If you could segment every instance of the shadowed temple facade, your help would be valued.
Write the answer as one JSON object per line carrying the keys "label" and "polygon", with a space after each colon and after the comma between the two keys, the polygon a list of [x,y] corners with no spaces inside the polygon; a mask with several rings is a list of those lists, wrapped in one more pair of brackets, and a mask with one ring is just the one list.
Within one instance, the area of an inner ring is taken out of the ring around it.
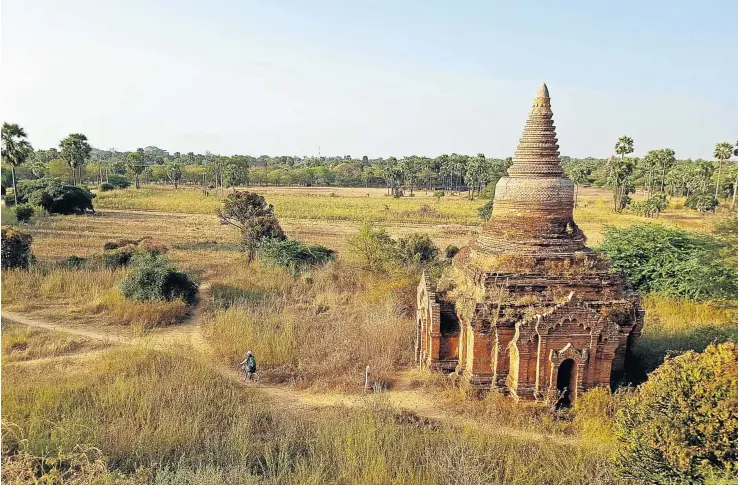
{"label": "shadowed temple facade", "polygon": [[416,361],[425,367],[456,374],[461,382],[479,390],[497,389],[520,399],[554,399],[570,405],[581,391],[595,386],[615,383],[622,377],[628,348],[640,336],[644,313],[635,294],[621,276],[611,272],[606,262],[585,245],[585,237],[574,221],[574,185],[561,168],[549,93],[545,83],[538,91],[507,177],[501,178],[496,185],[492,216],[474,243],[460,251],[439,281],[433,284],[425,273],[418,286],[417,309]]}

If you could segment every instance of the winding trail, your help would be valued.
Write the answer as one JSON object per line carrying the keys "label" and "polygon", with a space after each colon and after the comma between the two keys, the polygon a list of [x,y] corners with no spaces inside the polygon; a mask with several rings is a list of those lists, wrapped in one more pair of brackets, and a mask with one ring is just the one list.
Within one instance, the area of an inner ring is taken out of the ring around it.
{"label": "winding trail", "polygon": [[[525,440],[550,441],[565,445],[577,444],[576,438],[569,436],[539,433],[534,431],[491,424],[446,408],[428,393],[413,387],[412,378],[408,372],[400,373],[390,390],[377,394],[350,394],[331,393],[321,394],[297,390],[283,385],[261,384],[255,385],[244,382],[243,374],[219,360],[203,333],[203,304],[210,296],[210,283],[203,283],[200,288],[199,301],[194,307],[190,316],[181,324],[153,331],[142,337],[129,337],[115,336],[93,330],[61,325],[14,312],[2,312],[2,318],[28,326],[83,337],[112,345],[144,347],[164,351],[168,351],[180,346],[191,350],[208,359],[218,374],[242,387],[254,387],[279,404],[280,408],[306,416],[315,410],[327,407],[362,407],[378,397],[399,410],[412,413],[424,419],[461,426],[470,426],[497,434]],[[111,345],[101,348],[82,352],[8,363],[14,366],[29,366],[93,358],[111,350]]]}

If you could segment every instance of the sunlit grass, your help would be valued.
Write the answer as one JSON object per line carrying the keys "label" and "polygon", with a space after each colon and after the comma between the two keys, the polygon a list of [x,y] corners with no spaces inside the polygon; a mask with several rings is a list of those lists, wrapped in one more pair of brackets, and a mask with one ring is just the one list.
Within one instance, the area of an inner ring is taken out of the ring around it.
{"label": "sunlit grass", "polygon": [[649,294],[644,300],[645,322],[642,336],[633,349],[635,361],[630,367],[632,369],[631,380],[640,381],[645,378],[645,374],[653,370],[663,362],[664,357],[668,354],[674,355],[690,350],[702,352],[708,344],[731,340],[738,341],[738,301],[710,302],[699,302],[682,299],[671,299]]}
{"label": "sunlit grass", "polygon": [[[265,401],[255,387],[241,388],[219,376],[209,365],[174,350],[170,353],[127,349],[113,351],[59,375],[46,366],[34,373],[8,368],[3,372],[3,482],[41,482],[228,483],[567,483],[598,483],[615,481],[605,452],[573,444],[569,445],[498,434],[491,428],[459,428],[427,421],[393,410],[380,399],[366,408],[325,410],[311,416],[280,411],[283,407]],[[43,470],[38,467],[41,457],[51,457]],[[74,453],[88,450],[87,457]]]}
{"label": "sunlit grass", "polygon": [[102,343],[92,342],[86,339],[58,332],[47,331],[14,323],[4,319],[2,323],[2,359],[4,363],[67,355],[85,350],[102,347]]}
{"label": "sunlit grass", "polygon": [[139,330],[173,324],[184,318],[188,311],[188,307],[184,302],[176,300],[168,302],[164,301],[139,302],[123,298],[117,290],[117,282],[125,275],[125,270],[117,269],[113,270],[98,266],[76,269],[53,266],[36,266],[28,270],[3,270],[2,288],[3,302],[3,310],[19,312],[41,311],[46,318],[58,318],[64,321],[79,319],[93,319],[97,325],[117,325],[132,326]]}

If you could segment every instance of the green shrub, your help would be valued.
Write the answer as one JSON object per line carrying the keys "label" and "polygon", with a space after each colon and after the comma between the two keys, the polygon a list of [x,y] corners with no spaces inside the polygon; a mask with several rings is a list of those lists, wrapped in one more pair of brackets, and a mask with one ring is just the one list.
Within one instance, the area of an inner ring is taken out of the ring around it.
{"label": "green shrub", "polygon": [[689,196],[685,202],[686,207],[697,211],[701,213],[714,212],[718,204],[718,200],[711,194],[694,194]]}
{"label": "green shrub", "polygon": [[99,187],[100,192],[106,192],[115,189],[115,188],[116,187],[109,183],[101,183]]}
{"label": "green shrub", "polygon": [[491,218],[493,207],[493,199],[489,199],[482,207],[478,208],[477,212],[479,216],[483,221],[487,221]]}
{"label": "green shrub", "polygon": [[165,258],[147,253],[137,253],[131,260],[132,268],[128,275],[119,282],[119,289],[126,298],[142,301],[163,300],[170,301],[176,299],[180,299],[192,304],[198,292],[198,284],[185,273],[179,271]]}
{"label": "green shrub", "polygon": [[307,267],[324,264],[335,258],[335,252],[328,248],[318,245],[308,245],[295,240],[269,240],[261,245],[259,249],[259,256],[266,264],[285,267],[297,271]]}
{"label": "green shrub", "polygon": [[123,248],[106,251],[100,257],[104,266],[113,269],[127,266],[134,255],[134,247],[125,247]]}
{"label": "green shrub", "polygon": [[36,180],[23,180],[18,183],[18,192],[19,202],[40,206],[50,214],[84,214],[87,210],[94,211],[92,199],[96,196],[84,188],[65,184],[57,179],[40,179]]}
{"label": "green shrub", "polygon": [[435,192],[434,190],[433,196],[438,200],[445,196],[445,191],[441,190],[436,190]]}
{"label": "green shrub", "polygon": [[106,183],[110,185],[115,189],[123,189],[129,187],[131,184],[131,182],[126,176],[117,174],[110,174],[107,179]]}
{"label": "green shrub", "polygon": [[458,247],[454,245],[450,245],[448,246],[447,246],[444,252],[446,260],[447,259],[453,259],[459,251]]}
{"label": "green shrub", "polygon": [[128,246],[134,246],[138,245],[138,240],[122,239],[118,239],[116,240],[111,240],[104,243],[103,248],[105,251],[116,250]]}
{"label": "green shrub", "polygon": [[28,222],[35,213],[33,206],[26,204],[20,204],[16,207],[15,212],[16,220],[19,222]]}
{"label": "green shrub", "polygon": [[67,258],[64,262],[64,266],[71,268],[79,268],[83,267],[88,263],[88,259],[74,255]]}
{"label": "green shrub", "polygon": [[655,225],[637,225],[625,228],[606,227],[602,249],[610,258],[614,268],[624,272],[632,284],[639,290],[657,292],[664,295],[703,299],[735,298],[738,293],[738,269],[730,265],[723,257],[722,252],[728,247],[726,243],[706,235],[702,235]]}
{"label": "green shrub", "polygon": [[2,257],[2,269],[23,268],[22,269],[28,268],[33,259],[31,252],[32,237],[12,227],[3,226],[1,230]]}
{"label": "green shrub", "polygon": [[361,227],[357,234],[347,238],[347,243],[362,261],[364,268],[374,271],[381,271],[387,269],[388,267],[395,258],[396,250],[396,243],[384,229],[377,229],[368,224]]}
{"label": "green shrub", "polygon": [[642,202],[631,202],[630,207],[632,211],[641,216],[649,217],[650,218],[659,216],[660,212],[666,208],[668,203],[665,195],[661,194],[657,194]]}
{"label": "green shrub", "polygon": [[376,271],[383,271],[388,270],[400,263],[407,265],[412,264],[420,264],[427,265],[437,260],[439,253],[439,249],[427,234],[411,234],[396,241],[386,233],[385,229],[377,229],[369,225],[365,225],[360,229],[358,234],[347,239],[348,244],[356,254],[360,256],[365,268]]}
{"label": "green shrub", "polygon": [[439,249],[427,234],[419,234],[415,233],[399,239],[397,246],[397,254],[400,260],[406,263],[428,263],[436,260],[439,254]]}
{"label": "green shrub", "polygon": [[738,480],[738,366],[738,347],[733,342],[710,346],[702,353],[688,352],[675,358],[670,358],[648,378],[616,413],[614,427],[617,444],[615,462],[623,477],[645,483],[687,483],[722,482],[729,484]]}

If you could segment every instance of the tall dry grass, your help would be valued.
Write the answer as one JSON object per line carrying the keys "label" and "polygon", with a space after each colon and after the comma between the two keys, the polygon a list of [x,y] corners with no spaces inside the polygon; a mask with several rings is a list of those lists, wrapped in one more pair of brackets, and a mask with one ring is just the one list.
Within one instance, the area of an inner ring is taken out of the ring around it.
{"label": "tall dry grass", "polygon": [[253,351],[266,377],[278,381],[289,381],[301,386],[319,385],[348,390],[357,390],[362,386],[365,366],[370,366],[374,377],[380,381],[388,381],[397,366],[409,364],[412,357],[414,326],[406,294],[397,289],[377,295],[374,287],[387,285],[388,276],[376,277],[337,262],[296,279],[286,270],[253,265],[248,269],[217,277],[228,284],[214,283],[212,287],[213,300],[211,318],[207,327],[209,337],[223,358],[234,364],[242,360],[247,349]]}
{"label": "tall dry grass", "polygon": [[606,453],[574,444],[562,444],[498,434],[492,429],[456,428],[395,411],[381,401],[363,409],[328,409],[308,416],[262,399],[257,388],[240,388],[220,377],[209,365],[174,351],[170,353],[128,349],[112,351],[97,360],[59,374],[49,367],[38,368],[35,373],[9,368],[3,372],[3,482],[13,482],[258,483],[598,483],[614,481]]}
{"label": "tall dry grass", "polygon": [[138,330],[148,329],[173,324],[183,319],[188,314],[188,307],[184,302],[176,300],[170,302],[162,301],[140,302],[126,299],[118,292],[117,283],[125,274],[125,270],[93,266],[75,269],[51,264],[33,266],[30,270],[8,270],[3,272],[2,285],[3,310],[22,312],[42,311],[45,317],[67,320],[81,319],[86,320],[93,318],[100,325],[114,325],[131,326]]}
{"label": "tall dry grass", "polygon": [[643,334],[632,350],[632,359],[629,365],[628,378],[635,383],[643,381],[650,372],[660,365],[668,354],[676,355],[689,350],[701,352],[710,344],[724,342],[728,340],[738,340],[738,301],[698,302],[685,299],[666,298],[655,295],[649,295],[644,298],[643,305],[646,312]]}
{"label": "tall dry grass", "polygon": [[2,359],[3,363],[22,361],[50,357],[66,355],[86,350],[102,347],[105,344],[92,342],[86,339],[77,337],[62,333],[42,330],[11,322],[3,318],[2,327]]}

